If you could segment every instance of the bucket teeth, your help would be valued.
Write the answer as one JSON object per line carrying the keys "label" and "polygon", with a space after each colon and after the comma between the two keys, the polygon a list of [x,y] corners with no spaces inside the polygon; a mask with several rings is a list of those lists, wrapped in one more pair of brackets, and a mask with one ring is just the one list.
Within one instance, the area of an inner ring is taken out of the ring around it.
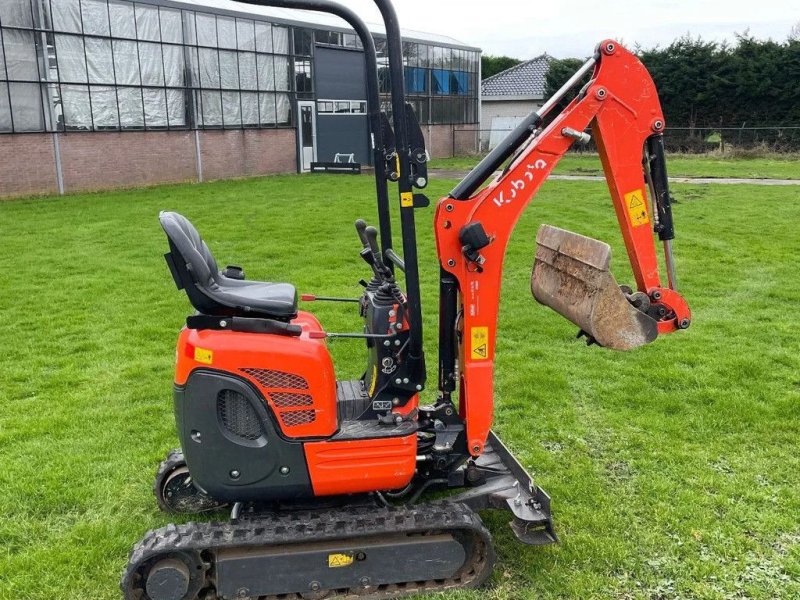
{"label": "bucket teeth", "polygon": [[531,290],[537,301],[551,308],[575,324],[600,345],[617,350],[630,350],[653,341],[658,333],[656,320],[631,305],[609,270],[611,247],[606,243],[548,225],[542,225],[537,234],[537,247],[531,281]]}

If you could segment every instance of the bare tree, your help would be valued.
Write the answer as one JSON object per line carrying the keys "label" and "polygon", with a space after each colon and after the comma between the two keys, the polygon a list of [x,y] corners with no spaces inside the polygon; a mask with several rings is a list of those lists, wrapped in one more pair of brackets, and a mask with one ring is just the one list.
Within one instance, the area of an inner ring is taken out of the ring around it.
{"label": "bare tree", "polygon": [[788,39],[791,41],[800,41],[800,21],[799,21],[793,25],[789,32]]}

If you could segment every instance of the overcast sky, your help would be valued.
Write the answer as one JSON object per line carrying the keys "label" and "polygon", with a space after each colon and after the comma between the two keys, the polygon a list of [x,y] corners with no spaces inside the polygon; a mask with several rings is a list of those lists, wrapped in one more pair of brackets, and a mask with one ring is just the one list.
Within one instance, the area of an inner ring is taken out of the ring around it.
{"label": "overcast sky", "polygon": [[[794,0],[552,0],[548,1],[488,0],[394,0],[403,27],[447,35],[482,48],[487,54],[503,54],[523,59],[532,58],[545,52],[559,58],[587,56],[599,40],[610,37],[623,41],[629,47],[636,41],[644,46],[665,45],[687,32],[711,40],[733,39],[734,33],[748,30],[758,38],[786,39],[793,24],[800,21],[800,0]],[[369,22],[379,22],[379,16],[371,0],[343,0]]]}

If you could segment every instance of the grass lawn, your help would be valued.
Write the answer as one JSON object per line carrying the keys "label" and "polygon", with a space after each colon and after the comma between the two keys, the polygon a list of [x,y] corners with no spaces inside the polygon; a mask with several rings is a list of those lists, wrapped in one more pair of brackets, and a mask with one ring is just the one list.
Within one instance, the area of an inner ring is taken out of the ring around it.
{"label": "grass lawn", "polygon": [[[609,241],[615,249],[614,270],[621,283],[631,279],[605,185],[593,182],[549,182],[521,220],[510,247],[505,274],[498,349],[496,429],[551,496],[560,545],[540,549],[517,545],[502,515],[484,515],[496,539],[499,561],[488,589],[448,595],[451,600],[568,598],[673,599],[800,598],[800,347],[797,327],[800,191],[793,188],[674,185],[679,283],[694,312],[693,327],[629,354],[614,353],[575,341],[573,325],[531,299],[529,281],[536,228],[544,221]],[[0,364],[0,598],[5,600],[118,599],[118,581],[130,547],[148,530],[171,521],[158,511],[150,490],[156,464],[176,442],[170,401],[175,337],[190,307],[183,293],[175,289],[162,257],[167,245],[156,218],[160,209],[180,210],[196,223],[222,264],[243,264],[250,278],[292,281],[301,291],[338,295],[357,294],[357,278],[367,276],[352,223],[359,215],[375,221],[370,177],[317,176],[280,177],[0,203],[0,316],[5,357]],[[429,366],[436,366],[436,268],[429,209],[418,213]],[[337,341],[330,343],[340,378],[358,377],[363,366],[360,342]],[[351,306],[321,304],[312,307],[330,331],[356,331],[359,321]],[[433,182],[430,197],[445,192],[454,182]]]}
{"label": "grass lawn", "polygon": [[[796,155],[775,155],[769,158],[734,158],[700,155],[668,155],[668,171],[671,176],[700,177],[763,178],[790,179],[800,179],[800,156]],[[602,168],[597,154],[570,154],[560,160],[554,172],[563,175],[603,175]],[[456,157],[448,159],[434,159],[431,168],[454,169],[472,169],[480,159],[475,157]]]}

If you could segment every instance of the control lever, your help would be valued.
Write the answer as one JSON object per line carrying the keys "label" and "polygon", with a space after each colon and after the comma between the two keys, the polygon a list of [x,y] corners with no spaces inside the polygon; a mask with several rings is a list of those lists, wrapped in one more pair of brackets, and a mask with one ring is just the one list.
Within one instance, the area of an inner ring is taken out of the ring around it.
{"label": "control lever", "polygon": [[366,236],[365,231],[367,227],[367,223],[362,219],[358,219],[355,223],[355,227],[360,240],[362,244],[364,249],[369,249],[369,242]]}
{"label": "control lever", "polygon": [[[363,248],[360,253],[361,258],[372,268],[374,275],[371,284],[376,287],[379,286],[383,279],[381,271],[375,261],[375,257],[370,245],[370,242],[366,234],[367,226],[366,222],[362,219],[358,219],[355,223],[356,230],[363,246]],[[369,287],[369,283],[364,287]]]}
{"label": "control lever", "polygon": [[373,257],[374,265],[377,274],[385,281],[391,281],[393,276],[391,271],[384,262],[377,240],[378,232],[376,228],[371,226],[367,226],[364,232],[368,245],[370,251]]}

